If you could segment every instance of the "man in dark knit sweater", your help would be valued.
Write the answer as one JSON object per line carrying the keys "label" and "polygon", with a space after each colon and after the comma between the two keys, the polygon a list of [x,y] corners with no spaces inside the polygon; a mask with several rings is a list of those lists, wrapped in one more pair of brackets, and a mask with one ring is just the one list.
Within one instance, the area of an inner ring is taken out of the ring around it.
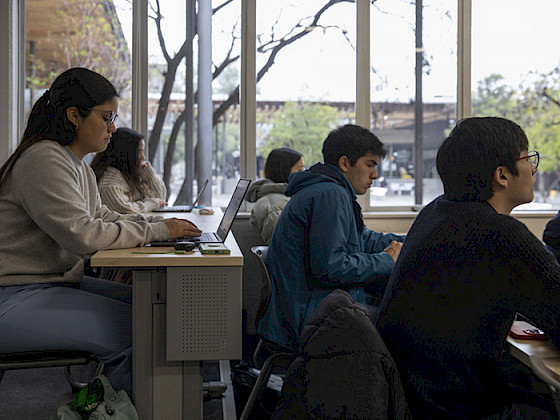
{"label": "man in dark knit sweater", "polygon": [[437,168],[444,186],[444,195],[437,198],[421,211],[407,236],[392,274],[382,303],[377,326],[398,367],[411,411],[415,418],[504,418],[513,414],[519,418],[556,418],[550,396],[533,392],[520,381],[523,375],[517,375],[513,386],[511,372],[522,372],[524,367],[506,352],[506,338],[517,311],[547,332],[558,349],[560,344],[560,268],[554,257],[524,225],[509,215],[514,207],[532,201],[538,158],[538,152],[528,152],[528,138],[518,125],[506,119],[489,117],[461,120],[440,147],[437,156]]}

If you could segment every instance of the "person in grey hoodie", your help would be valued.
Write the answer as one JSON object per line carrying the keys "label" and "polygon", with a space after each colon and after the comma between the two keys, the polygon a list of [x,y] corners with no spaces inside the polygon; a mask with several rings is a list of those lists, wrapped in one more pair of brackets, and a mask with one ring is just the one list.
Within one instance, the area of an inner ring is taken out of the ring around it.
{"label": "person in grey hoodie", "polygon": [[58,76],[51,86],[33,105],[21,143],[0,169],[0,293],[0,353],[65,349],[89,352],[106,364],[106,373],[113,386],[131,392],[132,375],[131,368],[131,286],[84,276],[84,260],[99,250],[136,247],[154,240],[163,240],[193,234],[200,237],[200,229],[186,220],[126,215],[111,211],[101,202],[94,172],[84,159],[87,154],[104,150],[114,133],[118,107],[117,92],[112,83],[99,74],[84,68],[71,68]]}
{"label": "person in grey hoodie", "polygon": [[267,158],[264,169],[265,178],[259,180],[252,184],[248,191],[246,200],[255,204],[252,209],[250,221],[254,229],[258,232],[265,244],[269,244],[277,222],[283,209],[289,200],[285,193],[288,183],[289,175],[295,172],[299,172],[304,170],[304,163],[302,155],[298,152],[289,148],[284,147],[272,150]]}

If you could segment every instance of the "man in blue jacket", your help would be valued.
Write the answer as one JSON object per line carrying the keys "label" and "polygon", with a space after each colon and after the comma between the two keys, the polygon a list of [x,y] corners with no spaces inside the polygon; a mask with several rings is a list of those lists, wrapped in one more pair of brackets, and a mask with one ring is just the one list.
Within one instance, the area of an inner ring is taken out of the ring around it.
{"label": "man in blue jacket", "polygon": [[333,130],[324,142],[322,151],[325,163],[318,163],[306,171],[291,174],[286,192],[291,198],[281,215],[277,224],[270,244],[266,262],[272,280],[272,291],[269,305],[265,314],[258,324],[258,332],[260,336],[284,348],[296,350],[301,330],[322,299],[335,289],[345,289],[357,303],[366,304],[365,286],[375,283],[380,283],[374,288],[383,292],[401,248],[404,237],[398,235],[377,233],[365,228],[356,195],[364,195],[378,176],[377,166],[386,153],[382,143],[370,130],[354,125],[346,125]]}

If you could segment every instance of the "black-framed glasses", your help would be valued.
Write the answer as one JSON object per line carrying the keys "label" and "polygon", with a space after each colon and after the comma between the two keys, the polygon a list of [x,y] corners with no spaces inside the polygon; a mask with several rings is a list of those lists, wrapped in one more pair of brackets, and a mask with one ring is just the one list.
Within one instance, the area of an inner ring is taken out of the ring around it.
{"label": "black-framed glasses", "polygon": [[103,119],[106,123],[109,128],[112,124],[115,124],[118,118],[118,114],[115,112],[111,110],[102,110],[94,108],[87,108],[93,110],[91,111],[96,111],[100,113]]}
{"label": "black-framed glasses", "polygon": [[540,157],[539,158],[539,153],[536,151],[529,151],[527,156],[524,156],[517,159],[517,160],[521,160],[526,159],[533,165],[535,169],[538,168]]}

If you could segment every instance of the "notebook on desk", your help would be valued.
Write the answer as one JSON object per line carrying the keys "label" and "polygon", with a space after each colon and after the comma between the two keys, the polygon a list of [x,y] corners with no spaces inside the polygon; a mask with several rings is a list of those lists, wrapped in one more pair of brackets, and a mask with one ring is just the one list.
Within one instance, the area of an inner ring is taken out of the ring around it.
{"label": "notebook on desk", "polygon": [[241,178],[238,182],[223,216],[218,228],[215,232],[203,232],[200,237],[186,237],[168,240],[166,241],[154,241],[149,244],[152,246],[172,246],[175,242],[184,241],[189,241],[197,243],[223,243],[230,231],[234,220],[244,199],[246,193],[251,182],[251,180]]}
{"label": "notebook on desk", "polygon": [[210,180],[206,179],[193,202],[192,205],[180,205],[166,206],[153,210],[155,212],[191,212],[200,198],[206,187],[209,181]]}

